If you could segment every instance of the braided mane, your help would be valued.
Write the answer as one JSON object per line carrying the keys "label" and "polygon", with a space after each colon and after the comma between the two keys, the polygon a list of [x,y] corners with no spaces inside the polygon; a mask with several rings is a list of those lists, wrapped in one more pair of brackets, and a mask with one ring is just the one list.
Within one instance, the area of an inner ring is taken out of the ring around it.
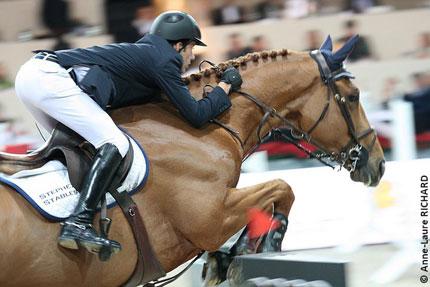
{"label": "braided mane", "polygon": [[279,56],[285,57],[289,54],[287,49],[280,50],[274,50],[258,52],[250,53],[244,56],[223,62],[218,65],[218,69],[211,67],[183,78],[184,83],[188,85],[193,81],[201,81],[202,77],[208,78],[212,75],[215,74],[217,78],[221,77],[222,73],[227,67],[232,66],[236,68],[242,67],[246,67],[249,62],[257,63],[261,59],[265,60],[270,57],[270,58],[275,59]]}

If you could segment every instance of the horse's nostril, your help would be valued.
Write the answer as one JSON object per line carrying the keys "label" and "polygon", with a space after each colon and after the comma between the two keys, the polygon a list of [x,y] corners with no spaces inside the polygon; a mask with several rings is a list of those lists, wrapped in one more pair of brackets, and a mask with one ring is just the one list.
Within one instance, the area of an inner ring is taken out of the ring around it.
{"label": "horse's nostril", "polygon": [[381,160],[380,164],[379,165],[379,169],[380,175],[382,178],[383,173],[384,175],[385,169],[385,160]]}

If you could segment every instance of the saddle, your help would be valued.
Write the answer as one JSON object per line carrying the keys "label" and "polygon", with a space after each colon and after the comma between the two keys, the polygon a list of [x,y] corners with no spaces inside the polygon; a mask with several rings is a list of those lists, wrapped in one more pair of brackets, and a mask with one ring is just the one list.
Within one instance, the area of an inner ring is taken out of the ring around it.
{"label": "saddle", "polygon": [[[89,143],[79,135],[62,124],[58,124],[51,136],[44,146],[37,150],[24,155],[9,154],[0,152],[0,171],[10,174],[23,170],[34,169],[42,166],[52,160],[60,160],[67,168],[70,181],[73,186],[76,190],[80,190],[83,179],[89,169],[97,150]],[[135,286],[147,283],[166,275],[156,257],[149,240],[148,234],[137,205],[127,192],[118,192],[116,189],[128,173],[133,161],[133,150],[131,147],[122,162],[115,177],[114,181],[108,191],[115,199],[122,210],[132,230],[136,243],[138,255],[137,263],[133,274],[123,286]],[[107,236],[109,227],[103,225],[101,220],[100,229],[101,236]],[[103,253],[99,254],[101,260],[109,260],[110,254]],[[102,218],[104,216],[102,207]]]}

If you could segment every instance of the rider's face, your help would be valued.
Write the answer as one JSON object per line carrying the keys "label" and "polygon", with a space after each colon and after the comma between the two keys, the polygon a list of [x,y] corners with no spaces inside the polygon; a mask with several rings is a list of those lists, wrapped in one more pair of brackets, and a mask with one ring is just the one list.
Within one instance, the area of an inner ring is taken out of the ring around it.
{"label": "rider's face", "polygon": [[187,70],[191,63],[195,58],[194,54],[193,53],[193,49],[196,43],[192,42],[187,45],[186,45],[184,49],[181,50],[180,54],[182,55],[183,59],[182,73],[183,72],[185,72]]}

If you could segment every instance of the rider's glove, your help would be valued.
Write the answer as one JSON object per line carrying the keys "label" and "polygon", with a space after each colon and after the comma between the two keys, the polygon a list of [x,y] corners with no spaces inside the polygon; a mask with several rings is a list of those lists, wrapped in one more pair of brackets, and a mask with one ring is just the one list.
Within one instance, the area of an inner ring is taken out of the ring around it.
{"label": "rider's glove", "polygon": [[228,67],[223,73],[221,77],[221,82],[224,82],[231,85],[231,91],[234,91],[232,92],[239,90],[242,84],[242,78],[237,69],[233,67]]}

